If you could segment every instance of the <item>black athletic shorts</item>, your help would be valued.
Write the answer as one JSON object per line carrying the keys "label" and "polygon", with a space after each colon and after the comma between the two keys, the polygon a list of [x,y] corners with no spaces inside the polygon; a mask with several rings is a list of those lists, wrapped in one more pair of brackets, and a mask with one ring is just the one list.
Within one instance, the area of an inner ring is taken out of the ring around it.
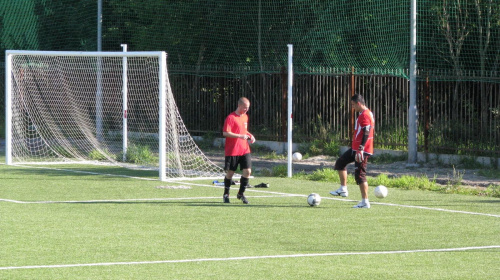
{"label": "black athletic shorts", "polygon": [[251,169],[252,165],[251,160],[251,154],[249,153],[242,156],[226,156],[225,159],[225,163],[224,170],[228,171],[226,170],[236,171],[238,167],[238,165],[240,166],[240,170],[247,169]]}
{"label": "black athletic shorts", "polygon": [[339,157],[335,163],[334,170],[346,170],[347,165],[353,162],[355,163],[355,180],[358,185],[367,182],[366,175],[367,165],[370,154],[363,153],[364,159],[361,163],[355,162],[355,156],[356,152],[349,148],[344,154]]}

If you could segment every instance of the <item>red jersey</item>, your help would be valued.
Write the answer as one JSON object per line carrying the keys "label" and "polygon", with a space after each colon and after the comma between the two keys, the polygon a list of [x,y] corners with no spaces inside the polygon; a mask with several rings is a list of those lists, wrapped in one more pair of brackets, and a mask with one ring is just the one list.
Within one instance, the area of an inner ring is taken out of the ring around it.
{"label": "red jersey", "polygon": [[365,132],[361,129],[367,126],[370,126],[369,136],[364,146],[364,152],[369,154],[373,154],[373,147],[374,125],[374,118],[372,112],[368,109],[361,112],[355,122],[354,137],[351,148],[355,151],[357,151],[360,145],[363,138],[364,133]]}
{"label": "red jersey", "polygon": [[[244,135],[248,134],[247,128],[248,122],[248,114],[239,115],[233,112],[226,117],[223,128],[223,132],[230,132]],[[236,138],[226,137],[225,142],[225,156],[241,156],[250,153],[250,147],[248,141],[244,139]]]}

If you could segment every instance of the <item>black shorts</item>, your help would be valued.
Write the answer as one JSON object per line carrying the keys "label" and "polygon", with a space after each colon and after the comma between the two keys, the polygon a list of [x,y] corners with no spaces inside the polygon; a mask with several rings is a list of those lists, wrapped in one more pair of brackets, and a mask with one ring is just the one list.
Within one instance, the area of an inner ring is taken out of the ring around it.
{"label": "black shorts", "polygon": [[361,163],[355,162],[355,154],[357,153],[350,148],[344,154],[339,157],[335,163],[334,170],[346,170],[347,165],[353,162],[355,163],[355,180],[358,185],[367,182],[366,175],[367,165],[370,154],[363,153],[364,159]]}
{"label": "black shorts", "polygon": [[225,159],[225,163],[224,170],[228,171],[226,170],[236,171],[238,167],[238,165],[240,166],[240,170],[247,169],[251,169],[252,165],[251,158],[251,154],[249,153],[242,156],[226,156]]}

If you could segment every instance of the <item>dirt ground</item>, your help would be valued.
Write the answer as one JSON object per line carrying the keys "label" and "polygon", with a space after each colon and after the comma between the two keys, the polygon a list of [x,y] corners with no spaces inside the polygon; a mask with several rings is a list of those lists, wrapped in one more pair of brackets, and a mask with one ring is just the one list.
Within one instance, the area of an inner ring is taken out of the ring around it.
{"label": "dirt ground", "polygon": [[[486,187],[490,185],[500,185],[500,179],[487,177],[478,175],[478,169],[463,169],[451,167],[441,167],[435,164],[429,163],[420,164],[416,167],[412,167],[408,166],[407,162],[401,161],[382,164],[369,163],[367,172],[368,176],[376,176],[380,174],[387,174],[388,177],[399,177],[404,175],[419,176],[426,175],[430,180],[435,179],[436,183],[443,185],[457,183],[472,187]],[[325,156],[315,156],[297,162],[293,162],[293,168],[294,172],[298,172],[303,171],[307,173],[323,168],[329,168],[333,169],[336,158]],[[273,160],[265,159],[256,155],[252,155],[252,160],[253,170],[259,171],[265,168],[270,169],[277,165],[287,165],[287,160]],[[223,166],[223,154],[216,154],[212,153],[207,155],[211,160],[221,166]],[[348,172],[353,172],[354,164],[348,165]]]}

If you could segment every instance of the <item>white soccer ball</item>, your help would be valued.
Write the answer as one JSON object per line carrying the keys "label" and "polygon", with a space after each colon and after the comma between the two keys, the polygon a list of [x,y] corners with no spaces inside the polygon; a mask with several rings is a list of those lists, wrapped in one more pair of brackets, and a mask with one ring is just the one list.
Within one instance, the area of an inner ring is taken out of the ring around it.
{"label": "white soccer ball", "polygon": [[318,206],[320,204],[321,200],[321,196],[315,193],[312,193],[308,196],[307,201],[310,206]]}
{"label": "white soccer ball", "polygon": [[302,154],[298,152],[294,152],[296,153],[293,153],[292,157],[294,161],[300,161],[302,158]]}
{"label": "white soccer ball", "polygon": [[381,185],[380,185],[375,188],[374,193],[377,198],[385,198],[388,194],[388,190],[385,186]]}

